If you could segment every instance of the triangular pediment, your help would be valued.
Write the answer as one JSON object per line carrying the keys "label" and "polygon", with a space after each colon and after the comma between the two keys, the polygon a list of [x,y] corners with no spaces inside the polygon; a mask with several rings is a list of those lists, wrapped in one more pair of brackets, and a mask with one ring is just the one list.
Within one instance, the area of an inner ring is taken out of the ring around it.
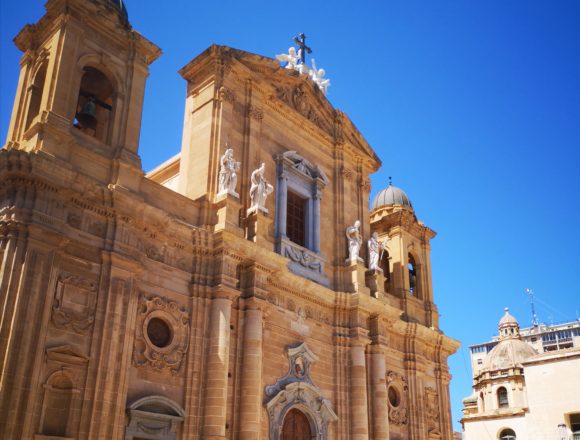
{"label": "triangular pediment", "polygon": [[349,145],[359,155],[368,157],[378,167],[381,161],[347,115],[333,106],[324,94],[308,76],[282,67],[275,59],[224,46],[213,45],[197,57],[179,72],[186,79],[194,82],[196,77],[202,76],[212,69],[225,79],[232,74],[241,78],[250,79],[266,98],[267,104],[281,112],[301,127],[307,127],[315,131],[332,143]]}

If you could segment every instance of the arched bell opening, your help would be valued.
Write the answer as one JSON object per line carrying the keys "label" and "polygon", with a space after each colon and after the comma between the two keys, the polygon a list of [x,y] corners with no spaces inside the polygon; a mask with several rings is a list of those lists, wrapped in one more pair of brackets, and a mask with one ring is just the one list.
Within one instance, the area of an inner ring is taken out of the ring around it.
{"label": "arched bell opening", "polygon": [[417,265],[414,257],[410,252],[408,255],[408,262],[407,266],[408,270],[409,286],[409,291],[411,295],[418,297],[418,274]]}
{"label": "arched bell opening", "polygon": [[79,93],[78,97],[74,122],[74,127],[89,135],[94,137],[104,143],[110,143],[110,139],[114,112],[114,107],[113,105],[116,92],[112,83],[106,75],[95,67],[87,66],[83,70]]}
{"label": "arched bell opening", "polygon": [[44,61],[38,69],[35,75],[29,90],[28,110],[26,118],[25,130],[29,129],[36,117],[39,115],[42,98],[45,82],[48,62]]}
{"label": "arched bell opening", "polygon": [[380,261],[380,267],[383,271],[385,281],[384,286],[384,292],[392,292],[390,283],[391,279],[391,265],[390,260],[391,258],[389,254],[388,250],[385,249],[381,260]]}

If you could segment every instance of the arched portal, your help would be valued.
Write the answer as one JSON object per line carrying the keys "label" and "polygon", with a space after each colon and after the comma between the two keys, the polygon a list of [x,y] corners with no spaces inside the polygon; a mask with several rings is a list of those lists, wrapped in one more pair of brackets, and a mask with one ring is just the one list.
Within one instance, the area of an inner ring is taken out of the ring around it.
{"label": "arched portal", "polygon": [[306,415],[301,411],[295,408],[289,410],[284,419],[280,440],[311,440],[313,437],[309,421]]}

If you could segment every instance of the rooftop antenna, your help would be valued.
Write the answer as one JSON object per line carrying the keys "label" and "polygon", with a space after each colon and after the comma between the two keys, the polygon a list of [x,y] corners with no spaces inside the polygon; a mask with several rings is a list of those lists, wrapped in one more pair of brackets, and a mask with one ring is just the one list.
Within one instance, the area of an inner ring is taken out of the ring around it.
{"label": "rooftop antenna", "polygon": [[533,327],[538,327],[539,325],[538,319],[537,316],[535,309],[534,300],[534,294],[532,289],[526,287],[525,292],[528,296],[529,296],[532,314],[532,323]]}

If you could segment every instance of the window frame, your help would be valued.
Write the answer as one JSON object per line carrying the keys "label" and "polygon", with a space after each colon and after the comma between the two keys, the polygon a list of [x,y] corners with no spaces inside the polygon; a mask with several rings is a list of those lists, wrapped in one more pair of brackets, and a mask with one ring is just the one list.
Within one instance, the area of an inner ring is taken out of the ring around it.
{"label": "window frame", "polygon": [[[275,157],[277,165],[277,180],[275,226],[276,251],[291,260],[289,267],[291,271],[328,287],[330,283],[328,279],[324,274],[324,266],[325,260],[320,250],[321,195],[329,180],[318,166],[314,165],[295,151],[287,151]],[[289,192],[304,199],[304,241],[303,245],[292,241],[288,236],[287,230],[288,210],[288,196]]]}

